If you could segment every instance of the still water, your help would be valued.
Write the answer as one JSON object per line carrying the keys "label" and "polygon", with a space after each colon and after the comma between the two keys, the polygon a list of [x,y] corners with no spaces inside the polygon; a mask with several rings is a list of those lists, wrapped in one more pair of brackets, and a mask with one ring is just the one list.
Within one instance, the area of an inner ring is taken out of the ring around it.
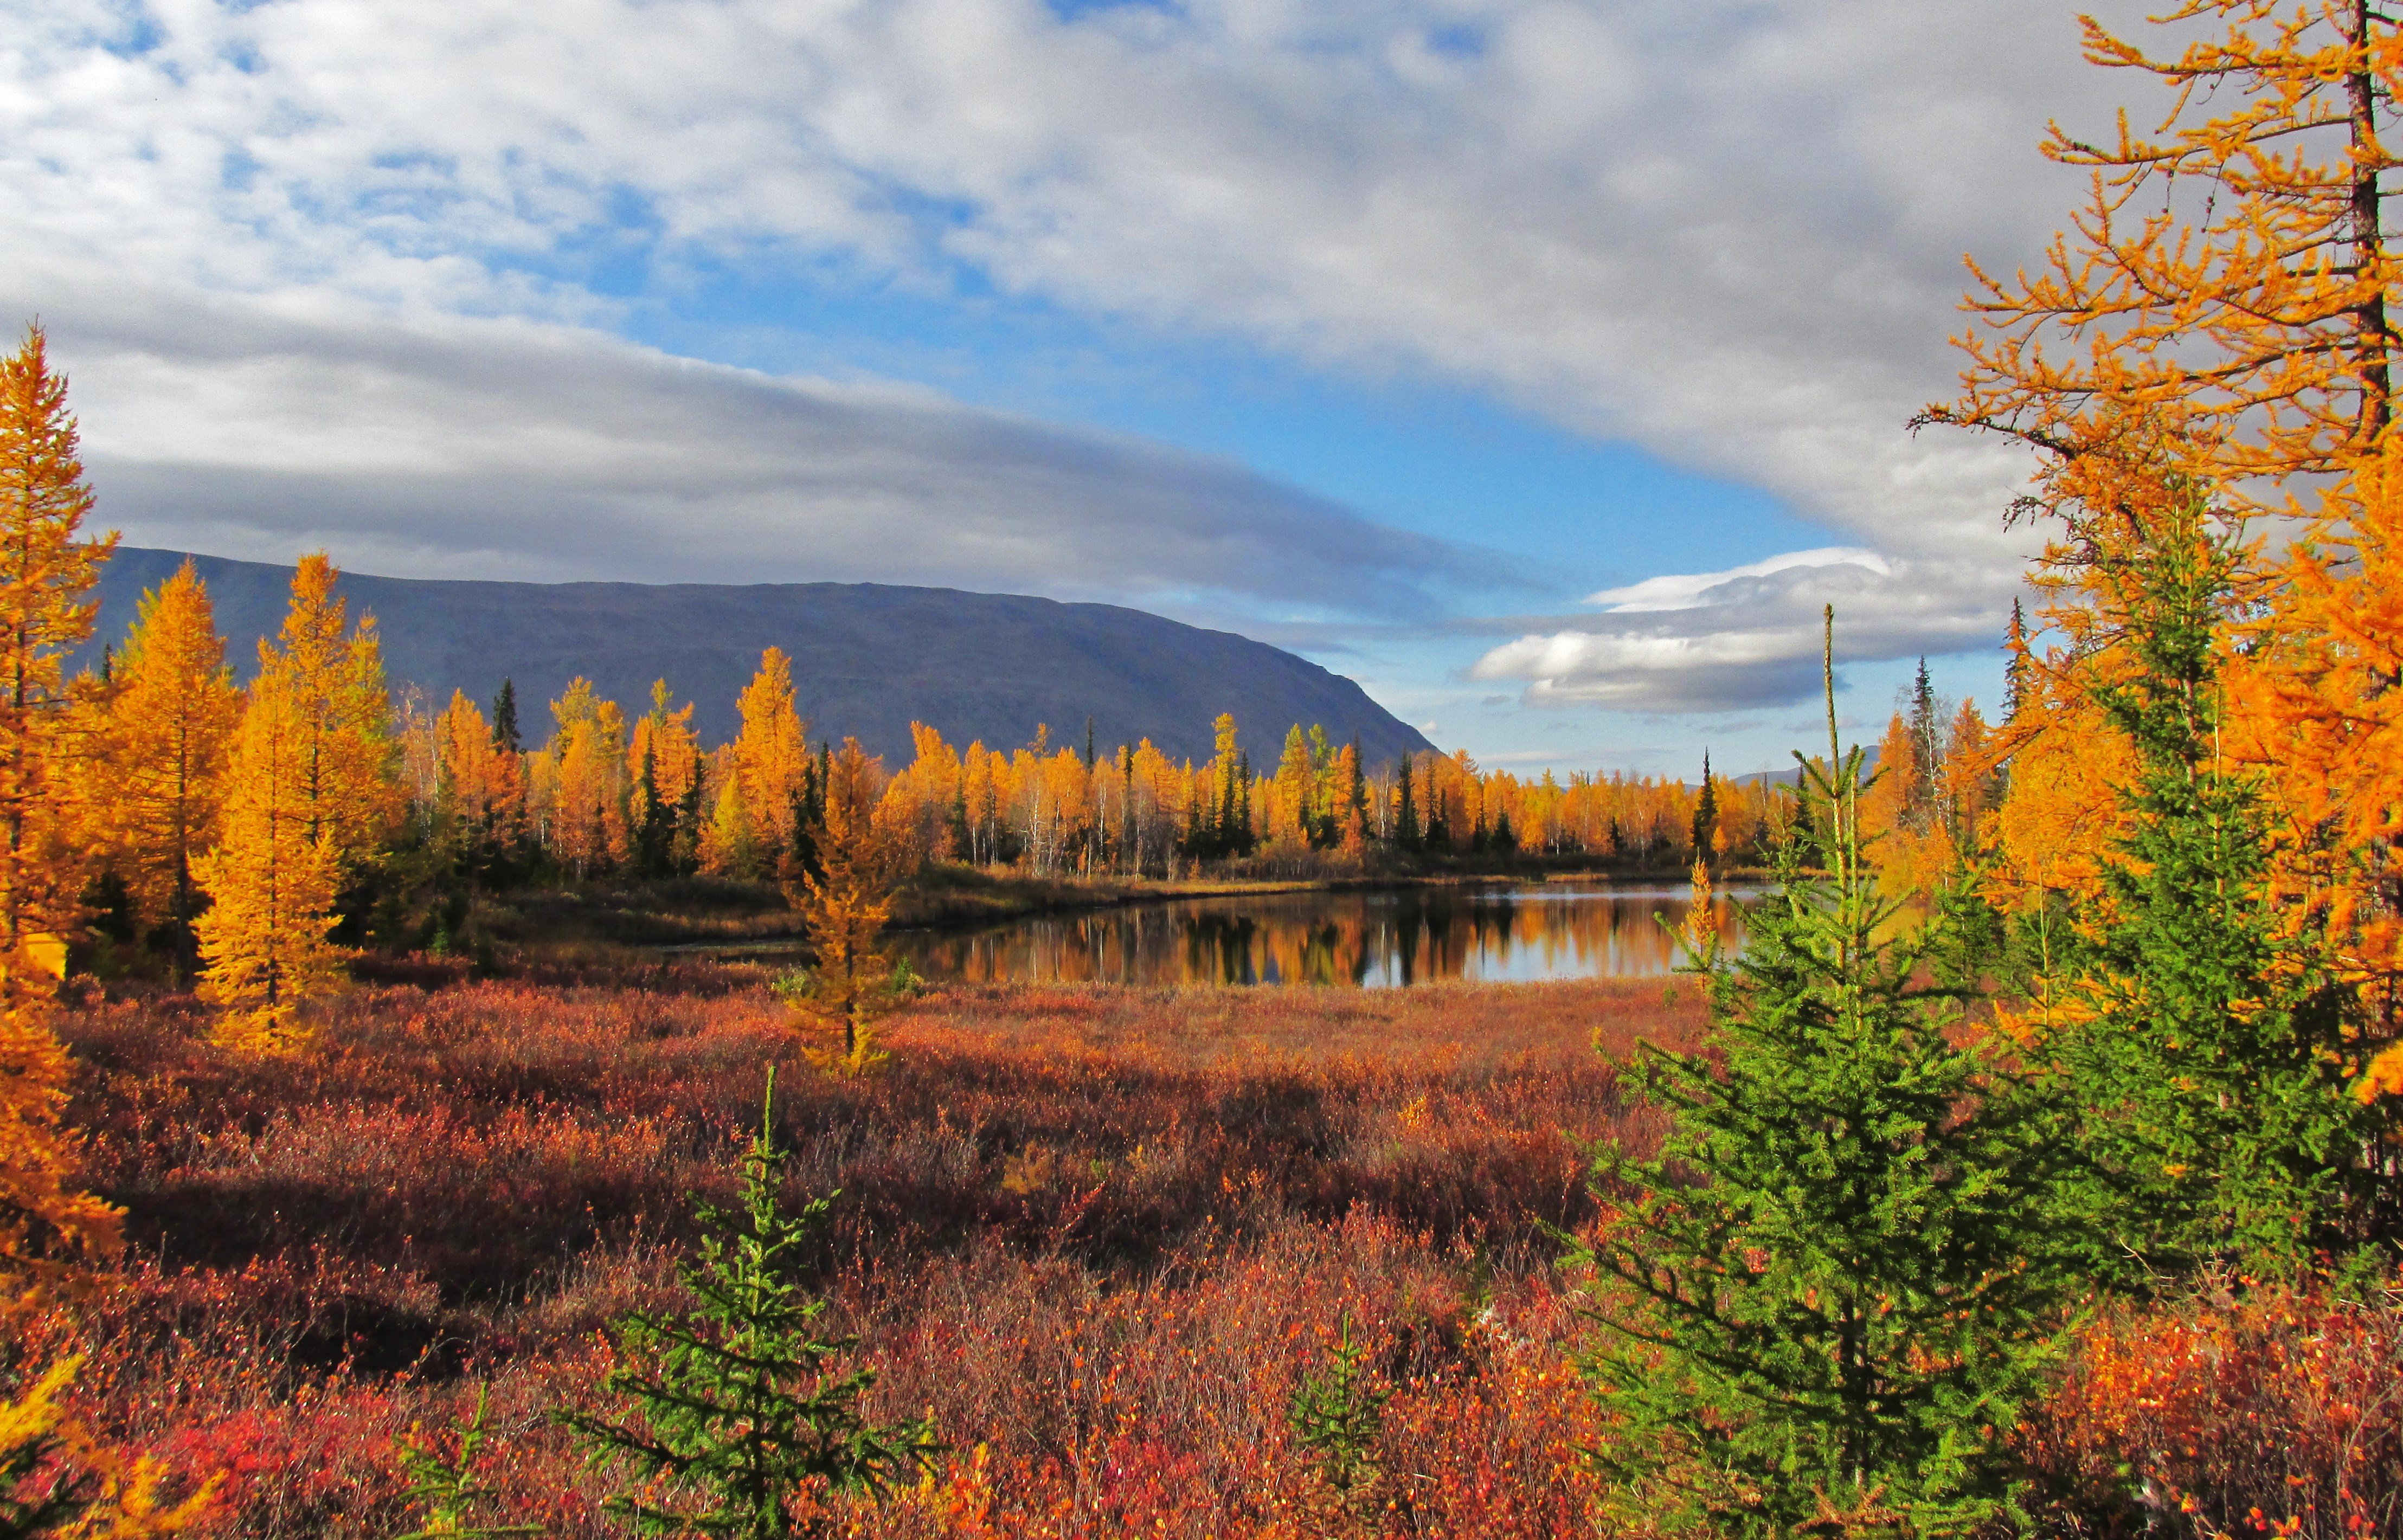
{"label": "still water", "polygon": [[[1663,975],[1677,962],[1670,926],[1682,924],[1690,901],[1685,888],[1548,883],[1507,887],[1319,892],[1189,899],[1029,917],[970,932],[898,932],[891,936],[892,950],[926,978],[976,982],[1104,982],[1151,985],[1305,983],[1386,988],[1449,979],[1509,981]],[[1728,945],[1741,944],[1740,900],[1722,895],[1714,904],[1714,920]]]}

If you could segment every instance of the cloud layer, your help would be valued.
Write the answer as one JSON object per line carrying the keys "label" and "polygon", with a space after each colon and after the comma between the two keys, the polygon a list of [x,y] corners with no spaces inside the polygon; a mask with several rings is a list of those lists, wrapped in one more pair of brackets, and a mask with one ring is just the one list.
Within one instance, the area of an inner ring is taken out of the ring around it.
{"label": "cloud layer", "polygon": [[585,332],[494,321],[286,320],[242,300],[200,308],[160,304],[104,325],[63,325],[54,341],[76,363],[89,460],[108,494],[104,515],[138,543],[196,544],[224,554],[277,559],[321,541],[360,569],[451,576],[742,582],[818,578],[896,581],[1083,597],[1209,601],[1232,593],[1338,612],[1427,616],[1442,584],[1499,579],[1499,563],[1478,552],[1383,528],[1230,463],[964,409],[925,393],[786,380],[664,356]]}
{"label": "cloud layer", "polygon": [[1781,705],[1813,693],[1820,684],[1826,605],[1837,611],[1836,652],[1840,663],[1942,653],[1991,643],[1996,606],[2007,611],[2012,583],[1979,562],[1946,563],[1927,559],[1889,562],[1869,552],[1837,548],[1800,552],[1720,573],[1666,576],[1593,598],[1613,604],[1604,614],[1523,635],[1488,651],[1467,673],[1476,681],[1524,681],[1523,701],[1535,707],[1583,706],[1682,715]]}
{"label": "cloud layer", "polygon": [[[759,380],[600,347],[589,338],[727,272],[765,285],[832,273],[938,299],[987,286],[1174,335],[1219,335],[1339,368],[1424,373],[1769,489],[1897,564],[1858,597],[1923,646],[1938,646],[2019,557],[1996,515],[2026,466],[1993,444],[1899,430],[1914,407],[1949,392],[1962,250],[2007,263],[2032,249],[2076,189],[2032,152],[2044,118],[2099,122],[2125,82],[2075,62],[2073,21],[2010,0],[1210,0],[1104,7],[1066,21],[1035,0],[559,0],[542,7],[66,0],[17,11],[0,65],[0,303],[46,312],[84,352],[78,385],[137,409],[107,431],[113,475],[151,520],[278,536],[296,522],[414,548],[417,571],[473,562],[569,571],[687,542],[705,565],[797,539],[880,576],[1063,571],[1098,590],[1251,583],[1271,600],[1337,582],[1331,604],[1412,610],[1461,553],[1372,540],[1380,570],[1345,581],[1326,555],[1364,536],[1352,516],[1222,467],[869,392]],[[1702,652],[1619,647],[1548,679],[1650,678]],[[1789,631],[1769,590],[1696,611],[1761,639]],[[733,423],[723,456],[687,453],[723,413]],[[135,368],[162,309],[189,323]],[[315,332],[265,356],[250,349],[278,324]],[[1295,541],[1289,568],[1254,556]]]}

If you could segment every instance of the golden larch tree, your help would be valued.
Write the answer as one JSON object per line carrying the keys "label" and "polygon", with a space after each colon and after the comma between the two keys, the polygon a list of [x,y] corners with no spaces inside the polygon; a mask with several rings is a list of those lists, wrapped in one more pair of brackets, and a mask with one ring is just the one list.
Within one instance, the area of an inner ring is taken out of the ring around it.
{"label": "golden larch tree", "polygon": [[787,1000],[805,1021],[828,1034],[840,1030],[842,1047],[839,1054],[828,1048],[820,1058],[828,1068],[858,1074],[884,1057],[876,1046],[873,1023],[895,1004],[890,960],[878,949],[897,872],[898,843],[879,817],[882,800],[882,766],[848,737],[829,761],[823,820],[813,832],[818,870],[802,870],[788,889],[788,899],[799,912],[815,960],[806,986],[788,992]]}
{"label": "golden larch tree", "polygon": [[116,1248],[118,1212],[68,1186],[74,1162],[59,1123],[71,1066],[49,1021],[67,938],[79,925],[83,868],[66,834],[76,793],[69,761],[72,698],[62,674],[66,653],[91,635],[96,609],[90,593],[117,537],[82,539],[80,528],[93,503],[79,461],[76,423],[65,406],[67,381],[49,368],[43,331],[32,326],[18,353],[0,361],[0,1262],[38,1268],[76,1248],[98,1255]]}
{"label": "golden larch tree", "polygon": [[336,845],[319,837],[328,825],[313,790],[318,782],[312,756],[323,742],[285,674],[270,672],[254,683],[234,737],[222,798],[221,843],[195,863],[195,874],[213,902],[195,923],[205,968],[202,997],[231,1008],[220,1034],[234,1046],[266,1048],[296,1041],[291,1018],[300,1003],[336,989],[341,978],[341,952],[329,942],[340,877]]}
{"label": "golden larch tree", "polygon": [[438,767],[438,805],[444,816],[455,822],[459,838],[486,855],[513,845],[523,830],[525,783],[521,756],[499,742],[479,706],[457,689],[433,727]]}
{"label": "golden larch tree", "polygon": [[797,712],[790,659],[782,649],[771,646],[764,651],[758,671],[737,701],[742,726],[732,746],[733,771],[741,785],[741,800],[758,837],[779,853],[792,845],[797,814],[809,770],[805,723]]}
{"label": "golden larch tree", "polygon": [[672,871],[688,870],[697,857],[698,793],[703,775],[701,749],[692,727],[694,702],[671,710],[672,694],[664,678],[655,681],[651,696],[651,710],[634,722],[627,751],[630,839],[642,847],[645,861]]}
{"label": "golden larch tree", "polygon": [[2155,20],[2204,32],[2172,56],[2156,55],[2084,18],[2084,53],[2092,63],[2152,77],[2165,89],[2165,112],[2152,133],[2132,131],[2124,109],[2110,139],[2088,140],[2053,124],[2043,150],[2050,160],[2090,171],[2089,199],[2035,271],[2002,279],[1978,269],[1969,305],[1983,326],[1958,340],[1969,355],[1963,397],[1925,417],[2012,434],[2064,460],[2118,449],[2132,432],[2180,445],[2180,469],[2223,484],[2223,496],[2243,497],[2247,480],[2340,471],[2375,447],[2390,424],[2397,263],[2383,243],[2382,176],[2398,164],[2382,141],[2403,61],[2396,22],[2363,0],[2186,0]]}
{"label": "golden larch tree", "polygon": [[260,679],[272,679],[286,707],[297,715],[301,735],[300,773],[312,842],[329,851],[342,874],[370,859],[384,841],[398,809],[398,788],[394,777],[392,712],[374,619],[368,615],[350,624],[346,601],[335,590],[340,573],[322,551],[302,556],[295,572],[290,606],[275,642],[260,642]]}
{"label": "golden larch tree", "polygon": [[146,923],[167,922],[175,930],[176,966],[182,967],[199,896],[191,863],[215,840],[221,774],[243,702],[231,678],[205,585],[188,559],[174,576],[143,596],[137,618],[118,659],[99,739],[97,786],[92,789],[104,848]]}
{"label": "golden larch tree", "polygon": [[599,699],[590,681],[580,676],[572,681],[562,699],[550,702],[557,728],[548,751],[553,772],[548,834],[554,854],[580,880],[589,872],[620,864],[627,853],[625,726],[622,713],[616,702]]}

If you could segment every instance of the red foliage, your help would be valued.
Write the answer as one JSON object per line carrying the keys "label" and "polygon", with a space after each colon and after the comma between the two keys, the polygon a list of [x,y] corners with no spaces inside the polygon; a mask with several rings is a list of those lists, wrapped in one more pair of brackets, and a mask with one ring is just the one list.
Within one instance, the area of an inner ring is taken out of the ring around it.
{"label": "red foliage", "polygon": [[[938,1477],[880,1509],[840,1510],[842,1533],[864,1536],[1552,1536],[1587,1528],[1595,1479],[1576,1454],[1594,1414],[1572,1364],[1580,1327],[1542,1227],[1590,1221],[1577,1140],[1646,1131],[1592,1050],[1698,1025],[1697,991],[1670,1006],[1657,982],[1438,987],[1399,992],[972,988],[942,992],[891,1018],[895,1062],[867,1080],[782,1074],[778,1118],[799,1191],[843,1190],[816,1269],[842,1328],[864,1334],[882,1415],[933,1413],[956,1448]],[[545,1419],[559,1404],[589,1401],[610,1359],[604,1324],[632,1306],[667,1301],[694,1191],[723,1198],[769,1062],[796,1051],[756,973],[692,967],[637,976],[362,990],[331,1004],[315,1047],[292,1059],[238,1059],[211,1047],[188,1000],[91,1006],[70,1017],[89,1181],[128,1210],[133,1261],[90,1297],[0,1321],[0,1376],[86,1349],[76,1410],[132,1450],[232,1474],[213,1533],[269,1539],[406,1529],[394,1441],[410,1427],[454,1427],[488,1382],[493,1519],[599,1540],[604,1487]],[[2403,1533],[2403,1312],[2257,1291],[2237,1300],[2105,1314],[2081,1337],[2061,1392],[2020,1434],[2055,1525],[2071,1533]],[[1285,1429],[1286,1398],[1349,1312],[1373,1348],[1372,1379],[1390,1391],[1372,1498],[1342,1516]]]}

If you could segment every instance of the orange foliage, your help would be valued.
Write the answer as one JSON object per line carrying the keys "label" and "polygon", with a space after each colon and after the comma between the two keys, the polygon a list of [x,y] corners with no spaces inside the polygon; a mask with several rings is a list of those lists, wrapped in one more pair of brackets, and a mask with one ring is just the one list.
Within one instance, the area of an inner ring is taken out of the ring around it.
{"label": "orange foliage", "polygon": [[280,691],[297,729],[297,792],[305,807],[311,841],[324,848],[342,871],[370,860],[387,838],[400,805],[393,771],[392,712],[373,617],[348,624],[347,603],[334,591],[340,574],[322,551],[302,555],[293,579],[291,604],[275,643],[259,643],[260,681]]}
{"label": "orange foliage", "polygon": [[799,912],[814,960],[809,986],[790,1000],[795,1008],[821,1027],[840,1030],[842,1049],[824,1055],[825,1063],[856,1074],[882,1059],[871,1037],[872,1022],[893,1006],[890,962],[876,946],[889,914],[889,897],[898,871],[900,849],[882,815],[882,763],[863,752],[855,739],[847,738],[829,761],[823,818],[811,832],[816,869],[800,868],[787,884],[788,900]]}
{"label": "orange foliage", "polygon": [[225,781],[221,841],[195,863],[195,876],[213,902],[194,924],[206,971],[201,992],[209,1000],[239,1008],[229,1031],[256,1047],[275,1047],[297,1003],[332,992],[341,980],[340,951],[329,943],[340,876],[335,839],[317,837],[336,826],[313,793],[325,781],[313,772],[313,753],[325,743],[286,672],[271,670],[256,681],[233,740]]}
{"label": "orange foliage", "polygon": [[580,676],[571,681],[563,698],[549,703],[557,728],[548,745],[530,758],[529,782],[541,813],[546,843],[576,878],[622,864],[626,856],[628,787],[626,729],[622,713],[615,702],[599,700],[590,681]]}
{"label": "orange foliage", "polygon": [[98,734],[96,784],[92,789],[96,831],[106,865],[125,880],[142,920],[188,924],[195,911],[191,862],[215,839],[221,775],[242,701],[230,679],[206,589],[188,559],[172,579],[144,595],[136,620],[118,659]]}
{"label": "orange foliage", "polygon": [[18,354],[0,360],[0,1266],[29,1266],[28,1247],[56,1245],[107,1252],[117,1243],[117,1211],[70,1187],[73,1156],[58,1127],[70,1065],[48,1021],[65,937],[78,928],[82,864],[67,838],[76,791],[69,764],[71,696],[62,678],[63,657],[90,634],[96,607],[88,596],[116,536],[94,542],[78,538],[92,496],[83,483],[75,421],[65,409],[66,381],[49,369],[44,333],[33,326]]}
{"label": "orange foliage", "polygon": [[[2091,170],[2090,193],[2070,233],[2056,238],[2038,271],[2004,282],[1972,267],[1979,285],[1967,303],[1987,329],[1957,340],[1970,356],[1963,399],[1926,417],[2009,433],[2068,458],[2160,437],[2179,445],[2180,464],[2242,498],[2245,479],[2337,471],[2378,442],[2389,424],[2394,332],[2387,307],[2402,271],[2383,243],[2379,177],[2397,165],[2382,138],[2403,67],[2403,37],[2362,5],[2185,0],[2156,20],[2220,25],[2171,58],[2155,58],[2085,18],[2085,54],[2093,63],[2153,76],[2171,94],[2159,138],[2132,132],[2124,111],[2111,141],[2089,143],[2054,125],[2043,150],[2051,160]],[[2204,121],[2189,109],[2206,104],[2225,110]]]}
{"label": "orange foliage", "polygon": [[739,787],[740,802],[758,837],[779,852],[790,844],[808,765],[807,725],[797,714],[789,657],[777,647],[765,650],[758,670],[737,701],[743,726],[731,747],[730,784]]}

